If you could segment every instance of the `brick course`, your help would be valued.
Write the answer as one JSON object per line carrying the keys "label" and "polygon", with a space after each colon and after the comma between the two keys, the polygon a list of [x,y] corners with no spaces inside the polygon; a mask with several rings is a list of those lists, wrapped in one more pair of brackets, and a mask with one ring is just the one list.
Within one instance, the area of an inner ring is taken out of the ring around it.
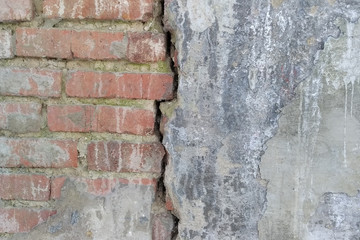
{"label": "brick course", "polygon": [[153,16],[153,7],[154,3],[153,0],[99,0],[101,1],[93,0],[44,0],[43,10],[45,17],[50,18],[79,19],[88,19],[111,20],[117,20],[136,21],[134,20],[147,21]]}
{"label": "brick course", "polygon": [[0,177],[1,186],[0,191],[0,198],[8,200],[16,199],[27,200],[40,201],[44,201],[49,200],[50,194],[50,179],[45,176],[41,175],[26,175],[22,174],[8,175],[1,174]]}
{"label": "brick course", "polygon": [[50,131],[77,132],[100,132],[123,133],[139,135],[153,135],[155,120],[154,112],[148,110],[123,107],[111,106],[75,105],[50,105],[48,108],[48,124]]}
{"label": "brick course", "polygon": [[32,138],[28,139],[0,137],[0,147],[1,145],[0,153],[1,157],[0,162],[0,167],[8,167],[12,168],[17,167],[26,167],[49,168],[60,168],[77,167],[78,163],[77,154],[77,142],[74,140],[48,139],[41,138],[39,139]]}
{"label": "brick course", "polygon": [[173,79],[172,75],[166,74],[148,74],[126,73],[113,73],[91,72],[77,71],[70,74],[66,84],[66,92],[68,96],[86,98],[117,98],[140,99],[163,100],[168,100],[173,98]]}
{"label": "brick course", "polygon": [[163,61],[166,59],[166,43],[164,34],[143,32],[137,33],[109,32],[95,31],[77,31],[66,29],[27,28],[18,28],[16,31],[16,55],[26,57],[44,57],[64,59],[110,60],[122,59],[139,63]]}
{"label": "brick course", "polygon": [[91,170],[121,172],[140,172],[161,173],[161,168],[162,160],[165,154],[162,144],[158,143],[144,143],[140,144],[132,143],[124,143],[113,141],[106,142],[100,141],[102,142],[94,142],[89,144],[87,148],[87,152],[88,168]]}

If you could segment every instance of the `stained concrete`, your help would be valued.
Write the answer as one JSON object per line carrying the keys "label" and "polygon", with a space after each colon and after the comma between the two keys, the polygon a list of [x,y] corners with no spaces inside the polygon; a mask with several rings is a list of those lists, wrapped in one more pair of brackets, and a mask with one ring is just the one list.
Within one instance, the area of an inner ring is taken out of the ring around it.
{"label": "stained concrete", "polygon": [[293,102],[283,109],[279,124],[278,134],[267,143],[268,147],[260,165],[261,176],[269,181],[267,193],[267,209],[259,224],[260,238],[265,240],[272,239],[358,239],[360,235],[360,230],[356,225],[359,220],[359,209],[356,202],[360,188],[360,72],[359,66],[360,62],[359,50],[360,46],[360,23],[351,23],[339,18],[336,23],[341,31],[339,39],[330,38],[326,43],[324,51],[319,52],[317,62],[312,75],[298,87],[297,95]]}
{"label": "stained concrete", "polygon": [[[174,213],[179,219],[179,239],[296,239],[301,231],[300,227],[294,228],[292,211],[276,212],[281,207],[295,209],[303,217],[302,209],[310,209],[306,207],[307,201],[295,203],[282,201],[284,193],[305,199],[311,193],[306,184],[312,181],[308,172],[312,166],[311,159],[305,157],[306,161],[301,163],[302,156],[315,151],[315,133],[320,126],[311,121],[299,134],[297,124],[299,113],[296,95],[296,87],[302,82],[308,88],[307,97],[321,98],[319,82],[310,77],[320,71],[317,59],[321,51],[328,47],[329,38],[339,38],[343,32],[339,30],[339,21],[349,24],[357,21],[360,13],[360,2],[356,0],[324,1],[275,0],[271,1],[252,0],[246,1],[227,0],[221,1],[199,0],[167,0],[165,4],[165,26],[171,31],[178,56],[178,70],[179,74],[178,99],[166,125],[163,142],[169,154],[169,162],[165,174],[166,189],[174,204]],[[353,117],[344,118],[344,96],[336,94],[323,102],[330,105],[329,100],[334,100],[340,109],[328,107],[327,123],[321,126],[329,133],[322,135],[326,140],[335,135],[336,145],[320,145],[324,160],[331,154],[343,154],[340,150],[331,146],[340,146],[344,139],[337,135],[345,133],[337,129],[335,119],[340,118],[342,123],[348,124],[346,149],[356,147],[357,122],[353,105]],[[283,130],[278,128],[278,118],[284,119],[285,106],[295,103],[296,109],[288,114],[288,127],[284,134],[303,142],[289,142],[287,138],[280,140],[282,152],[277,156],[271,146],[266,150],[265,143]],[[319,111],[316,106],[306,102],[300,110],[300,118],[316,118]],[[298,173],[302,178],[298,185],[301,189],[290,187],[295,184],[285,178],[281,186],[272,186],[282,180],[280,171],[290,179],[298,167],[304,171]],[[317,174],[328,179],[322,172],[335,171],[341,165],[331,166],[331,162],[318,161]],[[322,213],[320,199],[326,188],[317,190],[319,198],[314,201],[311,209],[306,216],[311,217],[318,207]],[[351,169],[353,151],[346,150],[349,177],[357,178],[356,171]],[[338,183],[331,191],[341,190],[342,183]],[[280,220],[275,228],[267,227],[276,220]],[[263,165],[259,166],[264,151],[266,155]],[[355,184],[350,192],[354,194],[358,188]],[[288,155],[298,158],[298,162],[292,161]],[[344,182],[353,183],[351,179],[345,177]],[[349,87],[348,97],[353,91]],[[273,202],[284,202],[284,206]],[[329,207],[337,205],[335,200]],[[337,61],[332,63],[341,67]],[[287,151],[288,144],[291,151]]]}

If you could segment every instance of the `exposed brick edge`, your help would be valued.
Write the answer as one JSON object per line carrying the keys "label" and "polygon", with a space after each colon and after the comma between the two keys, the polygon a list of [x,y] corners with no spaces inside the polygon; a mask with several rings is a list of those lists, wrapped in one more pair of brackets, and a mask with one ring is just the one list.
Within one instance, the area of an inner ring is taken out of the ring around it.
{"label": "exposed brick edge", "polygon": [[[161,16],[162,20],[161,22],[166,32],[166,56],[170,57],[170,64],[173,74],[173,99],[169,100],[158,101],[156,105],[156,123],[155,132],[158,134],[161,144],[163,140],[164,127],[168,120],[168,116],[162,113],[160,109],[160,103],[165,102],[173,102],[177,101],[178,75],[178,53],[173,42],[171,41],[173,36],[175,40],[176,38],[166,27],[163,22],[166,21],[164,12],[168,1],[166,0],[162,2],[163,6],[162,7],[163,11]],[[165,151],[165,155],[163,159],[162,166],[161,176],[158,181],[157,188],[157,201],[160,201],[162,205],[166,210],[170,212],[173,217],[174,224],[171,233],[171,239],[176,239],[178,234],[178,228],[179,218],[175,214],[173,204],[171,199],[166,190],[164,180],[165,170],[168,160],[168,153],[163,143]],[[156,222],[153,222],[153,227],[152,232],[153,238],[154,236],[165,237],[158,231],[161,231],[161,227],[157,226]]]}

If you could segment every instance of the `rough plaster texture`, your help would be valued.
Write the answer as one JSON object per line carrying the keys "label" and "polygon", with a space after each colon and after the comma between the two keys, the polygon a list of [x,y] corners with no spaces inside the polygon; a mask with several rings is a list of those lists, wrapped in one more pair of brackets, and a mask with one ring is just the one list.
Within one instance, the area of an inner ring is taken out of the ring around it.
{"label": "rough plaster texture", "polygon": [[[320,50],[331,48],[327,41],[330,36],[339,37],[342,32],[338,28],[339,20],[353,28],[360,12],[360,2],[356,0],[324,1],[299,1],[295,0],[279,1],[263,1],[259,0],[245,1],[227,0],[223,1],[169,0],[165,2],[165,25],[173,34],[178,55],[179,77],[178,100],[165,129],[164,143],[169,153],[169,162],[165,174],[165,183],[179,220],[179,239],[292,239],[302,233],[303,226],[308,224],[309,232],[326,239],[328,232],[324,223],[336,215],[326,215],[327,208],[334,212],[343,210],[342,202],[347,201],[356,207],[353,197],[345,195],[324,195],[326,191],[349,191],[353,196],[358,188],[355,180],[358,175],[351,167],[358,155],[356,148],[359,124],[350,98],[356,100],[354,75],[359,71],[350,69],[339,57],[346,55],[347,48],[340,49],[336,61],[323,60],[337,65],[340,77],[338,89],[326,100],[320,92],[320,77],[309,75],[323,72],[333,75],[316,61]],[[285,130],[293,139],[301,142],[290,142],[280,137],[274,144],[289,144],[294,151],[290,151],[291,156],[297,156],[292,163],[286,148],[281,145],[281,154],[274,160],[274,149],[269,148],[264,166],[259,167],[261,157],[266,149],[265,143],[277,133],[280,110],[294,99],[296,87],[303,81],[303,97],[304,105],[299,110],[299,104],[293,103],[296,108],[290,115],[288,126],[293,132]],[[327,148],[326,144],[316,146],[324,154],[320,160],[311,162],[310,158],[315,150],[316,134],[321,129],[316,119],[320,120],[316,97],[322,100],[328,117],[323,121],[324,141],[335,135],[335,139]],[[349,217],[341,226],[335,222],[335,232],[345,231],[344,236],[355,236],[354,224]],[[298,212],[284,212],[285,216],[276,211],[283,196],[285,190],[287,199],[296,198],[295,203],[286,201],[285,207]],[[343,155],[342,149],[346,149],[346,167],[340,168],[339,179],[348,182],[348,187],[327,178],[337,176],[338,167],[345,166],[344,160],[337,162]],[[315,194],[307,183],[311,182],[311,168],[317,172],[317,187]],[[284,181],[281,186],[280,170],[289,178],[294,178],[294,172],[300,174],[301,181]],[[298,121],[299,115],[308,120],[297,138],[298,125],[292,118]],[[351,83],[347,88],[347,115],[344,114],[344,82]],[[272,229],[265,223],[277,220],[285,222]],[[347,42],[353,38],[345,35],[341,38]],[[310,207],[305,199],[312,196]],[[345,71],[350,71],[350,78],[345,78]],[[330,100],[339,107],[330,107]],[[294,190],[287,184],[301,187]],[[260,168],[262,173],[269,172],[266,177],[260,175]],[[305,222],[305,217],[312,217],[311,221]],[[320,184],[325,181],[329,181],[325,187]],[[331,44],[336,44],[335,40],[330,40]],[[352,107],[354,115],[349,115]],[[354,219],[359,215],[354,211]],[[337,117],[342,120],[336,124]],[[323,223],[317,224],[321,218]],[[322,172],[328,172],[327,177]]]}
{"label": "rough plaster texture", "polygon": [[293,102],[283,109],[279,124],[278,134],[268,142],[268,148],[264,155],[260,166],[261,176],[269,181],[267,195],[267,209],[259,225],[261,239],[358,239],[360,235],[360,229],[356,224],[360,222],[357,192],[360,188],[360,73],[359,69],[360,59],[358,52],[360,48],[360,25],[339,20],[338,24],[341,31],[339,39],[330,39],[325,45],[325,49],[319,53],[317,63],[312,75],[298,87],[297,95]]}

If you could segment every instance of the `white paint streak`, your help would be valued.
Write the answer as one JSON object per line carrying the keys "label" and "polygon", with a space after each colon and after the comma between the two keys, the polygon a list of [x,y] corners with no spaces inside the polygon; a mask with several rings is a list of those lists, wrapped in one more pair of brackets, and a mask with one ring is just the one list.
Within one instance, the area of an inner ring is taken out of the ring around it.
{"label": "white paint streak", "polygon": [[[16,232],[18,231],[20,227],[19,224],[14,215],[11,218],[7,212],[3,212],[1,213],[0,214],[0,228],[7,232]],[[14,211],[13,209],[12,211]]]}
{"label": "white paint streak", "polygon": [[[283,115],[280,121],[278,134],[268,142],[268,148],[263,157],[260,168],[262,177],[269,180],[267,195],[268,205],[264,216],[259,223],[260,239],[304,239],[311,240],[315,239],[308,229],[308,223],[316,208],[321,196],[327,192],[343,192],[354,196],[359,188],[359,166],[358,162],[359,150],[360,123],[351,112],[350,100],[354,102],[353,114],[357,113],[355,105],[359,97],[356,90],[360,74],[359,67],[359,54],[360,42],[358,36],[360,31],[359,24],[347,23],[351,26],[344,24],[347,33],[338,39],[329,40],[319,55],[318,64],[314,69],[313,75],[298,87],[298,96],[293,103],[283,109]],[[337,226],[343,219],[340,215],[333,219]],[[344,106],[337,107],[336,102],[330,102],[334,98]],[[297,121],[297,128],[293,125]]]}
{"label": "white paint streak", "polygon": [[[116,132],[119,133],[120,133],[120,131],[123,125],[124,117],[124,111],[119,108],[115,108],[116,126]],[[121,111],[121,120],[120,117],[120,109]]]}
{"label": "white paint streak", "polygon": [[142,157],[141,150],[141,146],[138,144],[133,144],[132,146],[130,158],[130,169],[138,169],[141,164]]}
{"label": "white paint streak", "polygon": [[107,169],[111,170],[110,162],[110,158],[108,150],[108,145],[106,143],[102,143],[104,147],[104,154],[105,152],[104,156],[105,154],[104,158],[106,158],[101,160],[104,161],[106,163]]}
{"label": "white paint streak", "polygon": [[60,0],[59,4],[58,13],[59,16],[63,16],[65,11],[65,5],[64,0]]}
{"label": "white paint streak", "polygon": [[74,5],[74,6],[71,13],[71,18],[76,18],[76,17],[80,19],[84,19],[82,18],[86,17],[82,15],[82,13],[81,9],[84,5],[84,0],[78,0]]}
{"label": "white paint streak", "polygon": [[[34,181],[31,181],[31,188],[30,186],[31,191],[31,195],[35,198],[40,195],[41,195],[45,192],[48,193],[49,191],[49,182],[47,182],[47,184],[43,187],[45,188],[40,187],[41,185],[41,181],[36,185],[35,186]],[[25,192],[28,190],[24,189]],[[26,194],[27,196],[27,193]]]}
{"label": "white paint streak", "polygon": [[119,143],[119,147],[118,152],[119,152],[118,156],[119,154],[118,161],[118,165],[117,172],[120,172],[123,166],[122,150],[122,145],[123,144]]}
{"label": "white paint streak", "polygon": [[95,145],[95,166],[97,169],[99,165],[99,161],[98,163],[99,159],[98,155],[99,151],[98,146],[99,142],[96,142]]}
{"label": "white paint streak", "polygon": [[151,85],[152,81],[151,80],[149,86],[146,90],[146,94],[144,94],[143,85],[143,75],[141,75],[140,78],[141,78],[140,81],[140,94],[141,98],[149,96],[149,92],[151,88],[152,90]]}

